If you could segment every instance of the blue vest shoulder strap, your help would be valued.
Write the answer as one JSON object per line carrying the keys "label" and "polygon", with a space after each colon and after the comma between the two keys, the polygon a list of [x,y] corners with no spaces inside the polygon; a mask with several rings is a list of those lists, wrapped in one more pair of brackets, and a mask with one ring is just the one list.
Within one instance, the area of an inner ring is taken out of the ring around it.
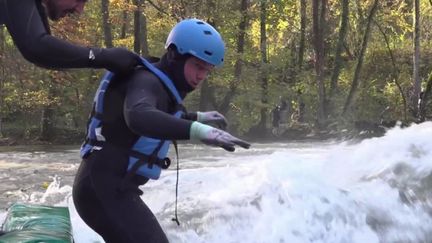
{"label": "blue vest shoulder strap", "polygon": [[164,73],[149,62],[145,59],[141,57],[142,62],[145,67],[146,67],[160,79],[170,91],[174,96],[178,104],[182,104],[182,99],[177,90],[172,82],[172,80]]}

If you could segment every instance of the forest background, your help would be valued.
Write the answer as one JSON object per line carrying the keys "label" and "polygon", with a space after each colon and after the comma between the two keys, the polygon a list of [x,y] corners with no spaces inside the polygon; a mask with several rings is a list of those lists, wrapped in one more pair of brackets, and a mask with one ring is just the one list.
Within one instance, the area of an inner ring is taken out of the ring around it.
{"label": "forest background", "polygon": [[[218,110],[229,119],[231,132],[250,138],[296,138],[349,135],[353,131],[367,131],[373,134],[383,132],[382,128],[392,126],[398,121],[406,124],[428,120],[432,115],[429,99],[432,87],[431,39],[432,31],[432,0],[190,0],[93,0],[88,2],[83,15],[69,17],[51,25],[53,35],[85,46],[124,46],[144,56],[161,56],[164,52],[164,44],[169,31],[179,20],[189,17],[196,17],[207,21],[217,28],[226,42],[226,57],[223,67],[217,69],[201,87],[187,98],[186,103],[190,111]],[[4,143],[45,141],[53,143],[79,143],[84,136],[88,115],[92,107],[93,97],[104,71],[87,69],[59,71],[41,69],[24,60],[14,45],[4,26],[0,26],[0,134]]]}

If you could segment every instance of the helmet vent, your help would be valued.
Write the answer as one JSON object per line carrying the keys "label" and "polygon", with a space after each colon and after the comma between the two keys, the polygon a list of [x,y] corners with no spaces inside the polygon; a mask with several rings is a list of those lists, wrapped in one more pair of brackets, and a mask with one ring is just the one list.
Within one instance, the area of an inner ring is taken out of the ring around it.
{"label": "helmet vent", "polygon": [[209,56],[212,56],[213,54],[213,53],[209,51],[205,51],[203,52]]}
{"label": "helmet vent", "polygon": [[205,29],[204,34],[208,35],[212,35],[212,32],[207,30],[206,31]]}
{"label": "helmet vent", "polygon": [[201,21],[198,21],[197,24],[204,25],[205,23]]}

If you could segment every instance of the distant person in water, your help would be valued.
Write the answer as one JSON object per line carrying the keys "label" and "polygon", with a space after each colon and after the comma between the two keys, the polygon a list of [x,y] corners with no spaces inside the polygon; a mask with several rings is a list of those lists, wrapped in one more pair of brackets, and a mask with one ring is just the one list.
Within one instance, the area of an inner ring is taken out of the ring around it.
{"label": "distant person in water", "polygon": [[290,101],[289,103],[284,100],[281,101],[280,110],[280,125],[282,125],[287,126],[290,120],[291,110],[291,105]]}
{"label": "distant person in water", "polygon": [[272,111],[272,124],[273,128],[277,128],[279,127],[280,117],[280,106],[278,105],[276,105]]}
{"label": "distant person in water", "polygon": [[187,113],[182,103],[183,98],[198,87],[215,67],[221,65],[224,59],[224,43],[219,33],[209,23],[196,19],[188,19],[180,22],[172,29],[165,44],[166,52],[158,62],[151,63],[143,59],[143,66],[127,74],[119,75],[106,74],[96,95],[94,107],[89,123],[87,137],[81,149],[82,162],[75,179],[73,190],[73,198],[78,213],[89,226],[103,237],[106,242],[123,242],[127,243],[142,242],[169,242],[156,218],[140,197],[142,192],[138,187],[153,179],[158,179],[162,170],[170,165],[170,160],[166,157],[171,140],[190,140],[199,141],[207,145],[220,147],[231,152],[237,147],[249,148],[250,144],[208,124],[212,124],[218,127],[225,128],[227,124],[225,117],[216,111]]}

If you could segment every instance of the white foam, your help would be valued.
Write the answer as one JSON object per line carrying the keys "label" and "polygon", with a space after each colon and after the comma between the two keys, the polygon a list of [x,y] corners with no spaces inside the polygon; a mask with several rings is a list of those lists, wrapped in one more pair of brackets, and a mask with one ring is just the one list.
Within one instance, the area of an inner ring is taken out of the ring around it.
{"label": "white foam", "polygon": [[[156,215],[171,242],[203,243],[224,242],[272,243],[277,242],[369,242],[432,242],[432,221],[430,215],[432,207],[432,183],[429,178],[432,171],[432,123],[428,122],[404,129],[396,128],[389,131],[384,137],[365,140],[356,145],[325,143],[258,145],[265,154],[249,153],[234,153],[227,156],[223,153],[209,153],[210,160],[203,161],[195,157],[179,162],[194,165],[180,171],[178,212],[181,226],[177,227],[171,220],[174,213],[176,171],[164,171],[160,180],[150,182],[141,188],[144,192],[143,199]],[[71,185],[61,186],[54,179],[46,194],[35,197],[35,201],[57,203],[69,206],[76,243],[103,242],[100,237],[85,225],[77,214],[70,197]],[[190,145],[191,153],[198,148]]]}
{"label": "white foam", "polygon": [[[155,212],[173,242],[396,242],[429,242],[432,238],[432,221],[428,213],[431,208],[428,186],[417,186],[431,173],[432,167],[432,123],[425,123],[405,129],[396,128],[390,131],[384,137],[369,139],[355,145],[339,144],[317,144],[315,148],[279,148],[278,152],[268,155],[219,158],[228,166],[185,170],[181,172],[179,211],[183,226],[176,228],[170,220],[173,213],[173,199],[174,171],[160,181],[144,187],[145,194],[143,198]],[[409,202],[404,201],[402,195],[407,192],[415,193]]]}

